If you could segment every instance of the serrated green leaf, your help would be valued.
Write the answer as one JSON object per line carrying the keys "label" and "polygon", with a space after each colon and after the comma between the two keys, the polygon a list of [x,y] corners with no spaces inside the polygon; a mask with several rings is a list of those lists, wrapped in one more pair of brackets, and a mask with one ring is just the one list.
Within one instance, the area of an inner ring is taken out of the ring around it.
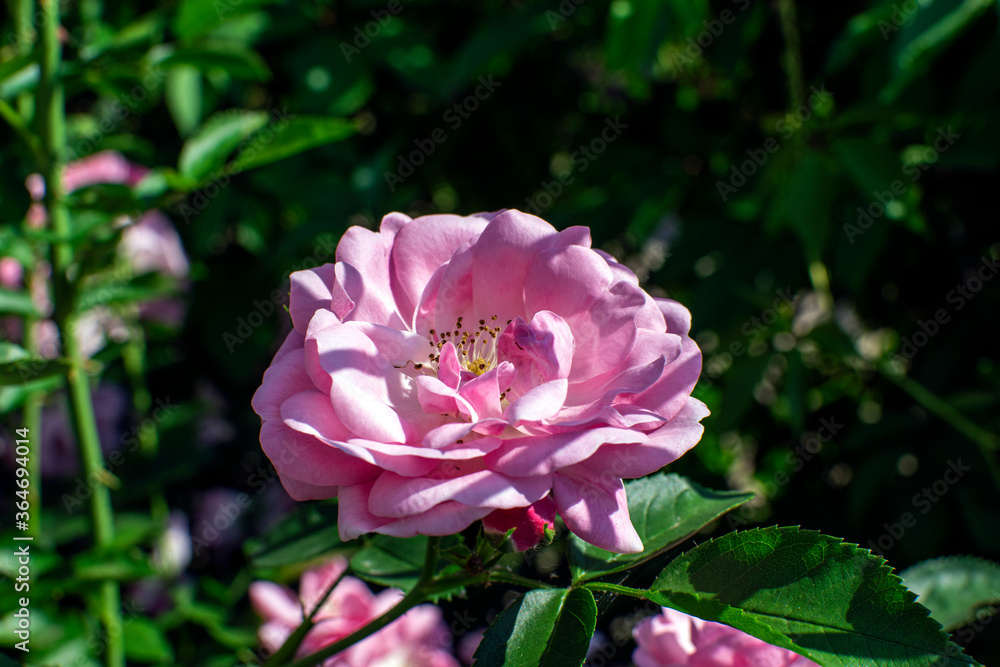
{"label": "serrated green leaf", "polygon": [[905,570],[900,575],[909,589],[918,595],[917,601],[929,609],[932,617],[950,631],[975,618],[976,611],[988,605],[1000,603],[1000,565],[994,562],[970,556],[957,556],[924,561]]}
{"label": "serrated green leaf", "polygon": [[618,554],[605,551],[586,542],[574,535],[570,537],[569,561],[574,581],[579,582],[627,569],[647,560],[687,539],[701,528],[726,512],[752,499],[753,494],[734,492],[722,492],[706,489],[676,474],[660,474],[628,482],[626,486],[630,518],[645,548],[640,554]]}
{"label": "serrated green leaf", "polygon": [[482,667],[504,666],[511,667],[565,667],[583,665],[596,624],[597,608],[590,590],[578,589],[546,589],[529,591],[503,611],[488,629],[475,653],[476,665]]}
{"label": "serrated green leaf", "polygon": [[300,116],[287,121],[287,126],[276,123],[273,129],[274,135],[272,140],[266,143],[262,140],[258,142],[250,142],[235,158],[231,166],[231,171],[235,172],[262,166],[319,146],[343,140],[355,133],[355,125],[348,119],[313,116]]}
{"label": "serrated green leaf", "polygon": [[194,136],[185,143],[181,150],[177,170],[194,184],[199,183],[214,171],[225,164],[228,157],[239,145],[243,140],[266,125],[268,121],[268,113],[259,111],[232,110],[217,114],[204,123]]}
{"label": "serrated green leaf", "polygon": [[764,528],[732,533],[703,544],[671,561],[649,589],[648,599],[709,620],[723,622],[771,643],[792,649],[826,667],[948,667],[979,665],[954,645],[883,559],[840,539],[796,528]]}
{"label": "serrated green leaf", "polygon": [[260,543],[249,551],[249,556],[256,570],[278,567],[307,561],[329,551],[343,546],[337,527],[337,518],[338,508],[336,504],[310,504],[299,508],[264,536]]}
{"label": "serrated green leaf", "polygon": [[123,624],[123,634],[126,656],[131,660],[150,663],[155,662],[172,662],[174,658],[173,651],[162,631],[150,620],[142,617],[133,617],[126,620]]}

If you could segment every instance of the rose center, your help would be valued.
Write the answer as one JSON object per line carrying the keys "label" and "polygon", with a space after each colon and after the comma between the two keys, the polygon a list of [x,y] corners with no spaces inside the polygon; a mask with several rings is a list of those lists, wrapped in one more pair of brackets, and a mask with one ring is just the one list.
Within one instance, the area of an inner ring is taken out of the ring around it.
{"label": "rose center", "polygon": [[464,317],[458,317],[453,330],[439,332],[431,328],[428,339],[430,346],[436,350],[429,355],[429,361],[435,369],[440,360],[440,351],[447,342],[453,343],[458,354],[460,364],[467,370],[479,376],[496,367],[499,362],[497,340],[502,327],[494,325],[499,316],[493,314],[488,322],[484,319],[480,319],[476,330],[463,330]]}

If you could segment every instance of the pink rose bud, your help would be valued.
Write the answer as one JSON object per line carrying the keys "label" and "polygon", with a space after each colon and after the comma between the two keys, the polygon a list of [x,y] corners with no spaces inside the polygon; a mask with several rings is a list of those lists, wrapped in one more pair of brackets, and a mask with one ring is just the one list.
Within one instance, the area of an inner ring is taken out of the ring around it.
{"label": "pink rose bud", "polygon": [[0,259],[0,287],[7,289],[16,289],[20,287],[23,279],[24,268],[19,261],[10,257],[4,257]]}
{"label": "pink rose bud", "polygon": [[708,622],[669,608],[662,608],[661,614],[643,620],[633,630],[633,635],[638,645],[632,656],[636,667],[819,667],[815,663],[791,651],[768,644],[750,635],[720,623]]}
{"label": "pink rose bud", "polygon": [[514,529],[510,539],[516,551],[525,551],[533,548],[545,539],[547,530],[550,537],[554,528],[556,511],[551,499],[546,498],[528,507],[496,510],[483,519],[484,532],[495,541],[500,542],[505,538],[507,531]]}
{"label": "pink rose bud", "polygon": [[63,171],[62,178],[64,190],[69,193],[81,188],[97,184],[121,184],[131,186],[136,184],[148,173],[148,169],[128,162],[123,155],[115,151],[103,151],[90,156],[77,160],[66,165]]}
{"label": "pink rose bud", "polygon": [[[402,537],[454,534],[500,510],[520,513],[548,498],[569,530],[593,545],[618,553],[640,553],[644,547],[630,520],[623,479],[643,477],[676,460],[700,440],[706,406],[690,396],[701,372],[702,354],[689,335],[690,315],[680,303],[647,295],[631,270],[591,248],[589,230],[578,226],[559,231],[536,216],[509,210],[471,216],[433,215],[412,219],[396,212],[383,218],[379,233],[352,226],[336,247],[336,263],[292,273],[289,307],[293,328],[275,357],[251,403],[263,420],[260,441],[288,493],[297,500],[339,497],[338,527],[344,541],[372,532]],[[523,545],[535,539],[533,527],[517,540]]]}

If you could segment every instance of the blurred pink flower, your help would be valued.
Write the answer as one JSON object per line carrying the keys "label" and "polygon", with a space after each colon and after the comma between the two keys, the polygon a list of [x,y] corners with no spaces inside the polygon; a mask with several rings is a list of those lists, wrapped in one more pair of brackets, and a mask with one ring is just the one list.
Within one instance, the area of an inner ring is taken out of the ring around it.
{"label": "blurred pink flower", "polygon": [[19,261],[10,257],[2,257],[0,260],[0,287],[7,289],[16,289],[21,286],[24,272],[23,267]]}
{"label": "blurred pink flower", "polygon": [[[62,173],[62,181],[65,192],[70,193],[81,188],[97,184],[122,184],[134,187],[148,173],[149,169],[128,162],[121,154],[115,151],[103,151],[66,164]],[[35,188],[34,192],[40,192],[44,195],[44,184],[39,188]]]}
{"label": "blurred pink flower", "polygon": [[[458,667],[458,663],[445,648],[451,644],[451,634],[442,619],[441,610],[433,605],[419,605],[375,634],[324,661],[323,667],[394,667],[401,664],[410,667]],[[303,621],[303,608],[308,612],[314,609],[325,591],[347,568],[347,561],[340,557],[302,575],[298,597],[289,589],[271,582],[259,581],[251,584],[249,592],[251,603],[264,622],[259,631],[260,642],[268,650],[274,653]],[[313,618],[316,624],[307,634],[297,653],[301,657],[330,646],[390,609],[403,598],[402,592],[391,588],[374,596],[364,582],[352,577],[343,577]]]}
{"label": "blurred pink flower", "polygon": [[644,620],[633,629],[633,635],[638,645],[632,657],[636,667],[819,667],[815,663],[791,651],[768,644],[750,635],[723,624],[705,621],[668,608],[663,608],[661,614]]}
{"label": "blurred pink flower", "polygon": [[[592,249],[588,229],[576,226],[561,232],[537,217],[512,210],[466,217],[435,215],[412,219],[397,212],[384,217],[379,234],[356,226],[347,231],[336,250],[336,263],[292,274],[289,310],[294,328],[277,353],[252,404],[262,418],[261,443],[291,496],[300,500],[339,496],[339,531],[346,540],[370,531],[399,536],[452,534],[500,509],[505,526],[523,523],[509,513],[547,515],[551,503],[571,531],[592,544],[615,552],[640,552],[643,546],[629,518],[622,478],[644,477],[676,459],[699,441],[707,408],[690,396],[701,370],[701,352],[688,334],[691,314],[676,301],[653,298],[640,288],[635,274],[606,254]],[[529,545],[537,535],[514,535],[518,545]]]}

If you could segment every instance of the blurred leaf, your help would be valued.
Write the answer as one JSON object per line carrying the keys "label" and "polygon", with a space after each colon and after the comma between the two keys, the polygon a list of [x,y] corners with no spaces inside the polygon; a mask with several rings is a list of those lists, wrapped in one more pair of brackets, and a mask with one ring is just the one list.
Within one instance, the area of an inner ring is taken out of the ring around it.
{"label": "blurred leaf", "polygon": [[487,630],[474,655],[476,665],[483,667],[567,667],[583,665],[597,621],[597,609],[592,593],[585,589],[543,589],[528,591],[501,613]]}
{"label": "blurred leaf", "polygon": [[337,518],[338,508],[336,504],[325,504],[311,503],[298,508],[267,533],[249,552],[249,556],[255,569],[259,570],[304,562],[333,549],[344,546],[340,538],[337,526]]}
{"label": "blurred leaf", "polygon": [[179,157],[178,167],[179,173],[194,183],[199,183],[225,164],[228,156],[249,136],[264,127],[268,121],[268,113],[259,111],[231,110],[217,114],[204,123],[194,136],[185,142]]}
{"label": "blurred leaf", "polygon": [[234,48],[216,48],[201,47],[179,49],[167,57],[160,63],[161,67],[169,69],[181,65],[190,66],[205,74],[217,70],[221,70],[234,79],[239,80],[265,82],[270,79],[271,73],[267,65],[260,55],[253,51]]}
{"label": "blurred leaf", "polygon": [[0,314],[14,314],[24,316],[38,316],[38,313],[33,304],[29,293],[25,291],[13,291],[5,289],[0,289]]}
{"label": "blurred leaf", "polygon": [[918,595],[917,601],[929,609],[933,618],[942,624],[945,630],[951,631],[976,618],[976,611],[991,604],[1000,604],[1000,565],[987,560],[970,556],[954,556],[925,561],[902,571],[900,575],[909,589]]}
{"label": "blurred leaf", "polygon": [[80,554],[73,559],[74,576],[79,579],[86,580],[103,580],[108,579],[120,581],[133,581],[157,574],[142,554],[126,553],[105,553],[89,552]]}
{"label": "blurred leaf", "polygon": [[76,305],[77,312],[85,312],[98,306],[114,304],[124,304],[148,301],[174,294],[178,288],[175,280],[156,273],[148,273],[126,280],[111,279],[91,284],[82,289],[78,297]]}
{"label": "blurred leaf", "polygon": [[659,474],[628,482],[625,486],[631,520],[644,545],[644,551],[637,554],[618,554],[605,551],[586,542],[574,535],[569,539],[569,560],[574,582],[588,580],[632,567],[686,540],[704,526],[728,511],[753,499],[753,493],[721,492],[706,489],[676,474]]}
{"label": "blurred leaf", "polygon": [[351,121],[343,119],[308,116],[301,116],[273,124],[270,129],[274,134],[270,142],[265,143],[262,136],[258,141],[251,142],[237,154],[229,168],[232,173],[257,167],[277,161],[315,147],[342,140],[354,134],[355,126]]}
{"label": "blurred leaf", "polygon": [[70,363],[62,359],[24,358],[15,361],[0,363],[0,385],[21,385],[55,376],[64,376],[70,367]]}
{"label": "blurred leaf", "polygon": [[892,19],[890,25],[897,26],[902,24],[902,28],[893,43],[895,71],[887,86],[882,90],[879,96],[882,102],[889,102],[897,98],[902,91],[921,74],[925,72],[930,63],[942,52],[944,48],[985,11],[996,4],[995,0],[963,0],[960,4],[941,2],[922,3],[914,16],[908,18],[894,5],[894,13],[904,17],[902,22]]}
{"label": "blurred leaf", "polygon": [[203,103],[201,74],[195,67],[180,65],[170,70],[166,79],[166,103],[180,135],[187,138],[197,126],[201,119]]}
{"label": "blurred leaf", "polygon": [[187,40],[207,34],[221,25],[227,20],[254,8],[274,3],[279,0],[240,0],[233,2],[218,2],[202,0],[181,0],[180,4],[172,25],[174,32],[183,39]]}
{"label": "blurred leaf", "polygon": [[142,617],[134,616],[123,621],[125,651],[127,659],[143,662],[172,662],[174,658],[173,650],[163,633],[151,620]]}
{"label": "blurred leaf", "polygon": [[890,191],[892,182],[900,178],[902,166],[898,157],[892,150],[870,139],[854,138],[846,138],[835,141],[832,148],[850,178],[864,201],[874,201],[876,192]]}
{"label": "blurred leaf", "polygon": [[645,595],[652,601],[712,621],[725,623],[767,642],[793,650],[827,667],[954,667],[979,664],[961,652],[915,599],[884,560],[856,546],[817,532],[785,527],[760,529],[731,533],[700,545],[670,562]]}

